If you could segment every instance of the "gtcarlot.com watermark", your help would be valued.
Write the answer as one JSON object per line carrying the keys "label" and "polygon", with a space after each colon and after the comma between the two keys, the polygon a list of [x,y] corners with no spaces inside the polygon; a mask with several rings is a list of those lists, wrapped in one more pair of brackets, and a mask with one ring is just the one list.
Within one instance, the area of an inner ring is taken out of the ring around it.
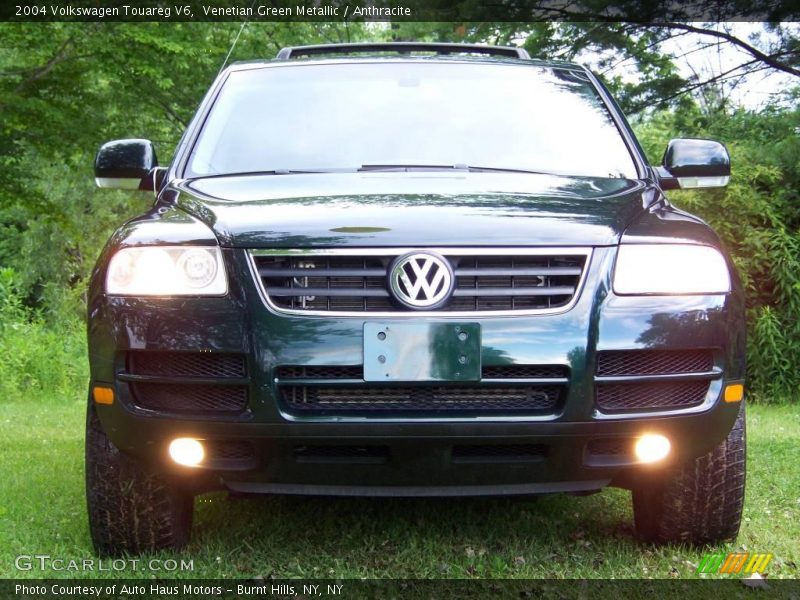
{"label": "gtcarlot.com watermark", "polygon": [[78,559],[57,557],[41,554],[17,556],[14,563],[17,570],[24,571],[40,570],[45,571],[102,572],[140,571],[163,572],[194,571],[193,559],[151,559],[143,560],[135,558],[98,559],[92,558]]}

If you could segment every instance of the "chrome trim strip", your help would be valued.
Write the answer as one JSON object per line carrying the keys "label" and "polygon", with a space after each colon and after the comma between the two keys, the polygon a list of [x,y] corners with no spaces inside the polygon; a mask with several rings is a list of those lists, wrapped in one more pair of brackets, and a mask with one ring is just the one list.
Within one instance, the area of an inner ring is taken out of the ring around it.
{"label": "chrome trim strip", "polygon": [[656,375],[637,375],[615,376],[595,376],[594,380],[596,384],[603,384],[650,383],[679,381],[712,380],[722,377],[722,370],[718,367],[714,367],[711,371],[683,373],[676,373]]}
{"label": "chrome trim strip", "polygon": [[154,375],[149,375],[133,374],[125,372],[120,372],[115,375],[119,381],[134,383],[150,383],[184,385],[204,385],[227,386],[240,386],[249,385],[251,379],[244,377],[205,377]]}
{"label": "chrome trim strip", "polygon": [[113,189],[138,190],[142,181],[140,178],[119,178],[97,177],[96,176],[95,181],[97,188]]}
{"label": "chrome trim strip", "polygon": [[[471,387],[482,388],[488,388],[504,386],[517,387],[554,385],[563,386],[568,385],[569,378],[530,378],[526,379],[492,378],[484,378],[477,381],[419,381],[405,382],[408,386],[428,385],[440,387],[459,387],[469,383]],[[375,382],[349,378],[335,379],[313,378],[276,378],[272,382],[278,386],[308,386],[329,387],[344,386],[379,387],[388,389],[397,388],[399,383],[402,387],[402,382]]]}
{"label": "chrome trim strip", "polygon": [[427,416],[423,417],[411,416],[382,416],[378,415],[362,416],[346,415],[322,416],[300,415],[286,411],[283,407],[279,407],[280,414],[286,421],[298,423],[339,423],[384,424],[431,423],[441,424],[446,423],[518,423],[541,422],[554,422],[560,419],[563,413],[563,406],[558,412],[545,415],[521,415],[517,416],[487,415],[460,417],[450,415],[437,417]]}
{"label": "chrome trim strip", "polygon": [[[460,247],[456,248],[437,247],[433,248],[394,247],[390,248],[335,248],[313,249],[255,249],[247,251],[248,261],[252,276],[263,302],[274,313],[293,316],[330,317],[382,318],[386,317],[397,318],[432,317],[445,318],[516,316],[559,314],[569,311],[578,301],[591,266],[592,248],[584,247],[503,248]],[[266,291],[255,261],[256,256],[397,256],[419,250],[427,250],[449,256],[505,256],[514,255],[531,256],[554,255],[584,256],[585,260],[583,270],[570,302],[562,307],[542,309],[491,311],[390,311],[386,312],[301,310],[280,308],[273,303]]]}
{"label": "chrome trim strip", "polygon": [[363,248],[359,247],[325,248],[316,249],[310,248],[297,248],[255,249],[249,250],[250,254],[258,256],[290,256],[329,255],[352,256],[393,256],[416,251],[430,251],[449,255],[468,256],[477,254],[491,256],[522,255],[545,255],[552,254],[581,256],[591,254],[591,248],[587,247],[463,247],[421,247],[391,247]]}

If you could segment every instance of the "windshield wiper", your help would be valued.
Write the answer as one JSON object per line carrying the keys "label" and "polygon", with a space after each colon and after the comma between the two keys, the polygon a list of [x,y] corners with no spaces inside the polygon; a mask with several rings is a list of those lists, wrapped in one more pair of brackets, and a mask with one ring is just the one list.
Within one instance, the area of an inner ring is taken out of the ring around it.
{"label": "windshield wiper", "polygon": [[558,175],[558,173],[552,171],[524,169],[513,168],[495,167],[473,166],[468,166],[467,169],[470,172],[505,172],[512,173],[533,174],[554,175]]}
{"label": "windshield wiper", "polygon": [[356,169],[348,168],[338,169],[279,169],[239,172],[220,173],[207,175],[203,175],[202,178],[240,177],[255,176],[287,175],[302,174],[319,174],[342,173],[353,173]]}
{"label": "windshield wiper", "polygon": [[395,164],[366,164],[356,169],[360,172],[381,171],[395,171],[399,172],[416,171],[456,170],[467,170],[465,165],[439,165]]}
{"label": "windshield wiper", "polygon": [[270,176],[302,174],[322,174],[368,172],[389,172],[444,171],[483,172],[500,172],[532,174],[541,174],[556,175],[552,172],[510,168],[474,166],[456,163],[456,164],[435,165],[413,164],[365,164],[357,168],[348,167],[342,168],[279,169],[240,172],[219,173],[200,176],[204,178],[240,177],[255,176]]}
{"label": "windshield wiper", "polygon": [[468,172],[499,172],[554,175],[554,172],[510,168],[474,166],[456,163],[457,164],[441,165],[387,164],[366,164],[356,169],[360,172],[401,172],[424,171],[433,171],[452,170]]}

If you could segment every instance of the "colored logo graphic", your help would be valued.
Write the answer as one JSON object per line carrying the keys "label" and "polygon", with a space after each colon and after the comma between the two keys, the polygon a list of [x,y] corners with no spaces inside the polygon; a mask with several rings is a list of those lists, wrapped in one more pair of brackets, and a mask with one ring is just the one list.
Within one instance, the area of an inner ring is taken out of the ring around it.
{"label": "colored logo graphic", "polygon": [[697,568],[697,573],[718,574],[751,574],[755,573],[762,574],[772,559],[774,554],[768,553],[721,553],[717,554],[706,554],[700,562]]}

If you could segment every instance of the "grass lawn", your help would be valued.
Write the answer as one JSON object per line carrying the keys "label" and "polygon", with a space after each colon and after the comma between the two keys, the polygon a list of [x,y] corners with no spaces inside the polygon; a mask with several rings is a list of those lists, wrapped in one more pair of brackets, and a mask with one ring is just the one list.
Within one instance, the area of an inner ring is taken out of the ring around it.
{"label": "grass lawn", "polygon": [[[232,499],[223,493],[197,498],[192,543],[180,556],[161,555],[157,558],[193,559],[194,570],[176,574],[185,577],[455,578],[474,577],[497,578],[644,578],[692,577],[703,551],[677,546],[655,548],[642,545],[634,538],[629,492],[608,490],[589,497],[547,496],[534,500],[494,499],[350,499],[288,497]],[[83,480],[84,403],[17,403],[3,405],[0,447],[0,577],[75,577],[76,572],[39,570],[17,571],[14,565],[16,555],[44,554],[69,560],[92,558],[85,508]],[[772,552],[775,556],[768,570],[770,578],[800,578],[800,468],[797,463],[800,442],[800,405],[768,407],[750,406],[748,417],[749,452],[745,516],[738,542],[714,550]],[[144,559],[136,572],[97,573],[93,576],[164,577],[143,567]]]}

